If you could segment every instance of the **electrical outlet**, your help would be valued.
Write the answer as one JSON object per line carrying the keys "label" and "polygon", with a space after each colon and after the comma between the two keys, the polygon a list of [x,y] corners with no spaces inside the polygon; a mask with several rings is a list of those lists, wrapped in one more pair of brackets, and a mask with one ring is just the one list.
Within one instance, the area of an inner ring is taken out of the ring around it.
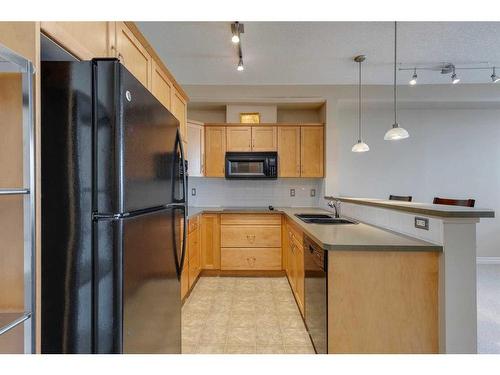
{"label": "electrical outlet", "polygon": [[293,197],[295,196],[295,189],[290,189],[290,196]]}
{"label": "electrical outlet", "polygon": [[315,189],[311,189],[310,191],[310,195],[311,197],[315,197],[316,193],[316,190]]}
{"label": "electrical outlet", "polygon": [[197,193],[196,188],[192,188],[191,190],[191,194],[192,196],[196,196]]}

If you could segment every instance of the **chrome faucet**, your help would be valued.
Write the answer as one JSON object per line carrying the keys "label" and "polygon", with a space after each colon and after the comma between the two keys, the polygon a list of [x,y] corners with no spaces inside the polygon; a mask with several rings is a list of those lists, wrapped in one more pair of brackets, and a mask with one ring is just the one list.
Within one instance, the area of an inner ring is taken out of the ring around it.
{"label": "chrome faucet", "polygon": [[334,217],[336,218],[340,218],[340,209],[341,211],[340,203],[342,203],[338,200],[331,200],[328,202],[328,206],[334,209]]}

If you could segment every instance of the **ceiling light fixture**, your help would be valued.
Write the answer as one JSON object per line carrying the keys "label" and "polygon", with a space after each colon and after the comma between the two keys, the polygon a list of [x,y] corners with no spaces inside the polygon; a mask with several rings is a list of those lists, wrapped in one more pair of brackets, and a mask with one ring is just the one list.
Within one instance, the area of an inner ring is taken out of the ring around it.
{"label": "ceiling light fixture", "polygon": [[493,71],[491,77],[493,83],[496,83],[500,81],[500,77],[497,76],[495,70],[497,68],[493,67]]}
{"label": "ceiling light fixture", "polygon": [[358,63],[359,68],[358,91],[358,139],[357,143],[353,145],[351,151],[360,153],[361,152],[365,152],[369,151],[369,147],[366,143],[362,141],[361,128],[362,130],[361,111],[361,97],[362,99],[361,92],[362,86],[361,81],[362,83],[361,66],[362,62],[366,59],[365,55],[359,55],[354,58],[354,62]]}
{"label": "ceiling light fixture", "polygon": [[231,24],[231,31],[233,35],[232,39],[233,43],[237,44],[237,48],[238,58],[239,58],[237,68],[236,68],[238,72],[244,71],[245,68],[243,62],[242,44],[241,39],[241,34],[244,33],[244,27],[243,23],[235,22]]}
{"label": "ceiling light fixture", "polygon": [[415,67],[412,77],[412,78],[409,82],[410,86],[411,84],[412,86],[417,84],[417,71]]}
{"label": "ceiling light fixture", "polygon": [[453,67],[453,75],[452,73],[451,78],[452,84],[458,84],[460,82],[460,78],[457,77],[459,76],[457,76],[455,71],[455,67]]}
{"label": "ceiling light fixture", "polygon": [[231,28],[232,36],[231,41],[235,44],[239,43],[240,41],[240,34],[243,33],[244,33],[244,29],[243,24],[240,24],[239,22],[235,22],[231,24]]}
{"label": "ceiling light fixture", "polygon": [[238,71],[242,71],[244,70],[244,66],[242,57],[240,57],[239,62],[237,68]]}
{"label": "ceiling light fixture", "polygon": [[384,140],[398,140],[408,138],[409,134],[404,128],[400,127],[397,121],[397,22],[394,22],[394,84],[393,88],[394,104],[394,123],[392,126],[392,128],[385,133]]}

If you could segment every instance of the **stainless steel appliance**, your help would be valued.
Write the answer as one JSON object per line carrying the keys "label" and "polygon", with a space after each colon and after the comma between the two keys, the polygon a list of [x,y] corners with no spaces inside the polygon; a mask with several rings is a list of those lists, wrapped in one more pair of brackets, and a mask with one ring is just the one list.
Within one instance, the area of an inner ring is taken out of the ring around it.
{"label": "stainless steel appliance", "polygon": [[115,59],[97,59],[83,62],[43,62],[41,72],[42,152],[42,278],[41,353],[181,353],[181,320],[180,277],[185,255],[187,177],[178,120],[136,79]]}
{"label": "stainless steel appliance", "polygon": [[328,350],[327,302],[327,270],[328,261],[327,252],[307,237],[304,237],[304,261],[305,283],[305,319],[307,328],[317,354],[326,354]]}
{"label": "stainless steel appliance", "polygon": [[228,179],[277,179],[278,163],[277,152],[226,152],[225,157],[225,177]]}

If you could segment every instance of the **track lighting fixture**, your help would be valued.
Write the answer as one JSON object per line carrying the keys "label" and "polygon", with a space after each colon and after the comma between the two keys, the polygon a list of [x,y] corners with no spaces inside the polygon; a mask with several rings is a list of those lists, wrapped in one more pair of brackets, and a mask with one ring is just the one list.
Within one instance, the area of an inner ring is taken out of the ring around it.
{"label": "track lighting fixture", "polygon": [[452,84],[458,84],[460,82],[460,78],[457,77],[459,76],[457,76],[455,71],[455,67],[453,67],[453,75],[452,73],[451,78]]}
{"label": "track lighting fixture", "polygon": [[384,140],[397,140],[404,139],[409,137],[409,133],[404,128],[400,127],[397,121],[397,22],[394,22],[394,84],[393,88],[394,106],[394,122],[391,129],[387,131],[384,137]]}
{"label": "track lighting fixture", "polygon": [[412,78],[409,82],[410,86],[411,84],[412,86],[417,84],[417,72],[415,67],[412,77]]}
{"label": "track lighting fixture", "polygon": [[500,77],[497,76],[495,71],[495,67],[493,67],[493,71],[491,77],[493,83],[496,83],[500,81]]}
{"label": "track lighting fixture", "polygon": [[471,64],[468,64],[468,66],[463,66],[457,67],[452,63],[447,62],[439,65],[421,65],[417,67],[412,66],[402,67],[399,68],[400,71],[413,71],[413,74],[409,83],[411,85],[417,85],[417,70],[421,70],[438,72],[443,75],[447,75],[451,74],[451,84],[458,84],[461,80],[455,71],[460,70],[482,70],[493,71],[490,77],[492,82],[496,83],[500,82],[500,76],[496,76],[496,68],[499,66],[494,66],[487,62],[483,62]]}
{"label": "track lighting fixture", "polygon": [[362,62],[366,59],[365,55],[359,55],[354,58],[354,60],[358,65],[359,70],[358,91],[358,139],[357,143],[353,145],[351,151],[354,152],[365,152],[369,151],[369,147],[366,143],[362,141],[361,130],[361,113],[362,115],[361,108],[361,97],[362,99],[361,93],[362,83],[361,68]]}
{"label": "track lighting fixture", "polygon": [[237,68],[238,71],[243,71],[244,69],[243,59],[240,56],[239,62]]}

